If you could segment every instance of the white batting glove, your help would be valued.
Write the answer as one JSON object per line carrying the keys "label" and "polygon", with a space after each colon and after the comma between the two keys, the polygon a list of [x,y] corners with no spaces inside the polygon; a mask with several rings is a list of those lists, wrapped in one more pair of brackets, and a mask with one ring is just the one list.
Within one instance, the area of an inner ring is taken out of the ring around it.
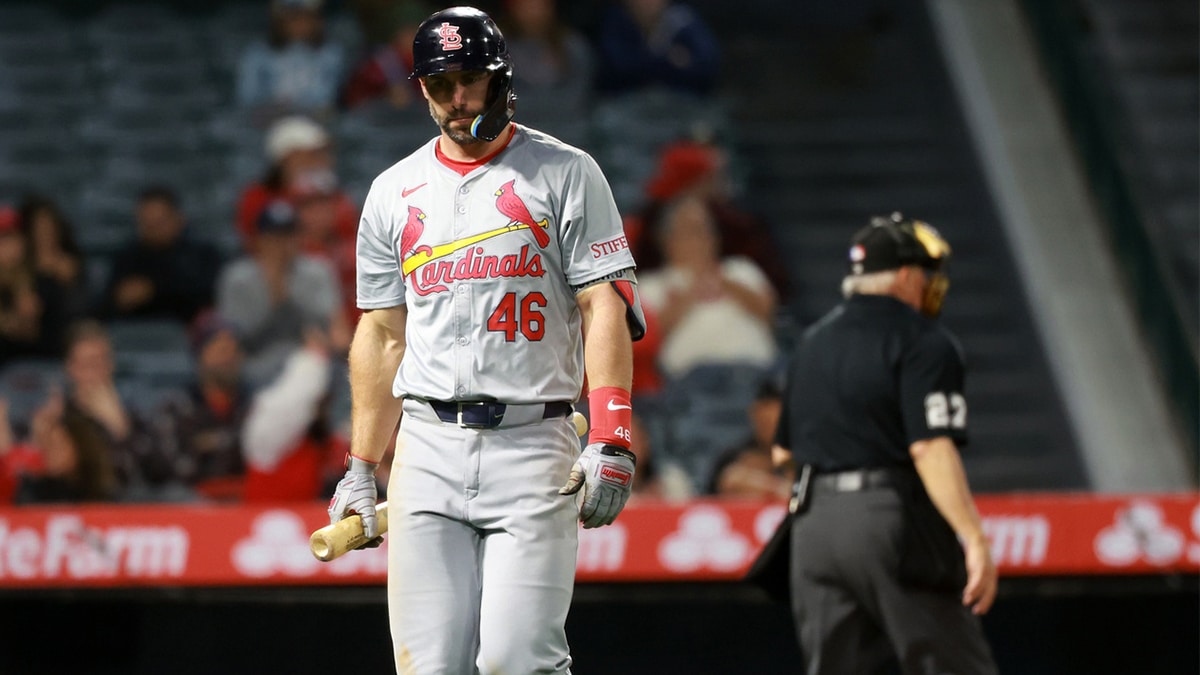
{"label": "white batting glove", "polygon": [[585,528],[593,528],[611,524],[626,504],[632,489],[637,457],[629,450],[610,444],[593,443],[586,447],[574,465],[566,483],[558,493],[562,495],[573,495],[583,489],[582,503],[579,510],[579,519]]}
{"label": "white batting glove", "polygon": [[346,474],[338,483],[328,508],[331,525],[355,513],[361,516],[365,538],[373,540],[379,536],[376,515],[377,489],[375,474],[378,465],[355,457],[349,457]]}

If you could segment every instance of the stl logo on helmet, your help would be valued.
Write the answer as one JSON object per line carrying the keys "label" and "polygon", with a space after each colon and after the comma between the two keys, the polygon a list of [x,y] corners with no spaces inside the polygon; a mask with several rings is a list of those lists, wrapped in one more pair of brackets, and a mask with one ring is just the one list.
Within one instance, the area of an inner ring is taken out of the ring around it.
{"label": "stl logo on helmet", "polygon": [[462,49],[462,38],[458,33],[460,27],[447,23],[449,22],[443,22],[438,30],[438,34],[441,38],[440,43],[443,51],[452,51]]}

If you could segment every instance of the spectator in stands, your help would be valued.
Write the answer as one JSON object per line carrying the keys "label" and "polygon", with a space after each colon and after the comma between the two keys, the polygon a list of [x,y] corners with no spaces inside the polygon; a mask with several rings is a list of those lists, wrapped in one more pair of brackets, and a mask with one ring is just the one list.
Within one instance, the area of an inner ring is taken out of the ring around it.
{"label": "spectator in stands", "polygon": [[190,328],[191,347],[196,359],[196,377],[183,396],[166,401],[156,421],[165,454],[173,458],[175,474],[200,497],[212,500],[241,500],[244,494],[245,472],[240,439],[250,400],[250,394],[242,379],[243,353],[233,325],[213,310],[199,316]]}
{"label": "spectator in stands", "polygon": [[[269,165],[262,179],[248,186],[241,195],[237,209],[237,225],[246,251],[253,251],[257,233],[258,219],[266,205],[275,200],[288,197],[297,184],[330,182],[336,187],[337,182],[331,140],[324,128],[310,118],[302,116],[290,116],[277,121],[267,130],[265,150]],[[359,212],[345,193],[338,190],[335,197],[337,214],[336,226],[339,237],[353,240],[355,236]]]}
{"label": "spectator in stands", "polygon": [[135,210],[137,237],[116,254],[111,270],[104,315],[111,318],[148,318],[176,320],[186,324],[200,312],[212,305],[216,271],[220,268],[221,255],[213,245],[189,238],[178,195],[171,188],[151,185],[140,193]]}
{"label": "spectator in stands", "polygon": [[764,380],[748,411],[752,433],[750,438],[722,453],[715,463],[706,488],[707,493],[724,497],[774,500],[786,499],[790,494],[793,476],[791,467],[774,467],[772,461],[771,450],[782,409],[782,388],[775,378],[769,377]]}
{"label": "spectator in stands", "polygon": [[555,0],[508,0],[504,4],[506,11],[500,19],[508,50],[514,62],[514,86],[519,95],[544,105],[552,105],[564,112],[576,111],[581,117],[587,114],[586,103],[594,85],[595,65],[591,47],[583,36],[559,17]]}
{"label": "spectator in stands", "polygon": [[721,256],[715,225],[704,203],[691,196],[667,207],[658,236],[665,256],[666,266],[640,276],[639,288],[643,302],[657,314],[663,336],[658,364],[667,378],[678,378],[695,366],[722,363],[742,363],[762,367],[771,365],[777,355],[771,324],[776,304],[776,294],[763,272],[748,258]]}
{"label": "spectator in stands", "polygon": [[432,12],[421,2],[402,2],[394,4],[387,13],[386,22],[391,28],[389,41],[375,48],[369,56],[355,68],[342,90],[341,103],[344,108],[351,109],[376,101],[382,101],[396,109],[405,109],[415,105],[425,107],[418,80],[410,78],[413,63],[412,46],[417,26]]}
{"label": "spectator in stands", "polygon": [[41,273],[36,269],[34,260],[29,254],[31,243],[26,235],[17,211],[7,206],[0,206],[0,365],[10,360],[22,357],[61,357],[70,316],[70,299],[65,289],[51,277]]}
{"label": "spectator in stands", "polygon": [[300,253],[295,209],[287,201],[279,200],[268,205],[259,218],[257,242],[254,253],[231,263],[222,270],[218,281],[217,310],[235,326],[247,355],[245,374],[251,387],[262,386],[276,377],[291,351],[302,344],[308,329],[317,327],[330,332],[337,351],[342,352],[348,347],[349,335],[335,272],[329,262]]}
{"label": "spectator in stands", "polygon": [[727,172],[728,160],[726,153],[717,145],[689,140],[681,140],[662,148],[656,173],[646,184],[646,203],[637,214],[626,218],[626,229],[640,270],[648,270],[661,266],[663,254],[657,238],[650,233],[657,225],[668,203],[686,197],[696,197],[706,204],[717,226],[722,251],[727,255],[748,257],[761,268],[783,300],[788,296],[789,280],[787,271],[777,252],[778,248],[772,239],[769,226],[759,217],[743,210],[733,201],[732,180]]}
{"label": "spectator in stands", "polygon": [[612,3],[602,22],[596,40],[599,54],[598,91],[607,94],[619,94],[654,88],[662,88],[703,96],[710,94],[714,88],[720,69],[718,44],[710,29],[689,6],[669,0],[622,0]]}
{"label": "spectator in stands", "polygon": [[247,501],[288,501],[321,499],[344,472],[343,461],[349,451],[348,440],[334,433],[329,414],[332,378],[331,347],[328,337],[317,327],[306,330],[304,345],[290,354],[279,377],[256,394],[244,426],[241,440],[247,472],[245,497]]}
{"label": "spectator in stands", "polygon": [[270,113],[302,111],[311,114],[322,114],[332,110],[336,104],[337,92],[345,70],[345,56],[341,46],[326,40],[321,0],[272,0],[270,34],[265,40],[253,43],[244,50],[237,67],[236,98],[241,106]]}
{"label": "spectator in stands", "polygon": [[65,323],[80,317],[88,310],[88,295],[85,286],[85,257],[75,238],[74,228],[59,205],[52,199],[42,195],[30,194],[23,199],[18,209],[20,226],[26,238],[28,255],[35,273],[59,288],[64,300]]}
{"label": "spectator in stands", "polygon": [[339,228],[339,195],[331,175],[318,173],[299,177],[293,184],[289,194],[289,200],[295,208],[300,249],[305,254],[326,260],[335,269],[342,292],[342,300],[350,326],[355,324],[359,313],[356,306],[356,238]]}
{"label": "spectator in stands", "polygon": [[108,501],[119,497],[117,477],[108,441],[103,432],[75,409],[65,406],[61,393],[55,392],[34,415],[30,441],[24,449],[24,453],[34,455],[18,475],[13,500],[18,504],[99,501]]}
{"label": "spectator in stands", "polygon": [[161,499],[174,494],[175,480],[173,464],[163,452],[147,422],[134,413],[118,392],[114,378],[115,366],[111,342],[102,324],[92,320],[83,320],[73,326],[68,337],[65,371],[68,385],[64,405],[64,419],[78,418],[78,436],[86,436],[89,444],[105,447],[103,454],[114,466],[118,487],[123,498],[137,501]]}

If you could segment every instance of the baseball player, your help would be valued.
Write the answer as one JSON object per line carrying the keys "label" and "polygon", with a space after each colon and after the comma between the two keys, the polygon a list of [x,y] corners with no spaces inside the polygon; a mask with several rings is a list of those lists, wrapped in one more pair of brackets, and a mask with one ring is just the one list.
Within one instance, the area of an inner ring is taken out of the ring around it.
{"label": "baseball player", "polygon": [[[351,345],[352,451],[329,508],[331,522],[358,512],[369,538],[377,533],[375,469],[399,422],[397,448],[389,483],[389,613],[398,673],[568,673],[571,662],[564,626],[573,590],[578,528],[611,524],[627,501],[636,468],[629,448],[632,342],[645,332],[631,257],[609,187],[596,163],[587,153],[513,121],[512,66],[500,31],[486,13],[458,6],[434,14],[419,26],[414,42],[414,72],[441,134],[377,177],[366,198],[357,241],[357,303],[364,312]],[[582,454],[570,416],[587,372],[592,431]]]}

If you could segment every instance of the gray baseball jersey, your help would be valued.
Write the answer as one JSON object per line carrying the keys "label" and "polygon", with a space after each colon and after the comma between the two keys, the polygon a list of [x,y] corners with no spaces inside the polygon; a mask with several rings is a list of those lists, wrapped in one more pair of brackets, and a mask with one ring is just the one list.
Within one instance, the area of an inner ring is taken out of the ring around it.
{"label": "gray baseball jersey", "polygon": [[407,305],[409,326],[406,353],[393,383],[393,395],[442,400],[492,399],[515,404],[577,399],[584,373],[581,319],[573,288],[635,266],[611,192],[597,164],[588,154],[535,130],[519,125],[507,147],[496,157],[464,177],[441,162],[435,154],[436,138],[380,175],[372,185],[365,202],[358,235],[357,305],[365,310]]}

